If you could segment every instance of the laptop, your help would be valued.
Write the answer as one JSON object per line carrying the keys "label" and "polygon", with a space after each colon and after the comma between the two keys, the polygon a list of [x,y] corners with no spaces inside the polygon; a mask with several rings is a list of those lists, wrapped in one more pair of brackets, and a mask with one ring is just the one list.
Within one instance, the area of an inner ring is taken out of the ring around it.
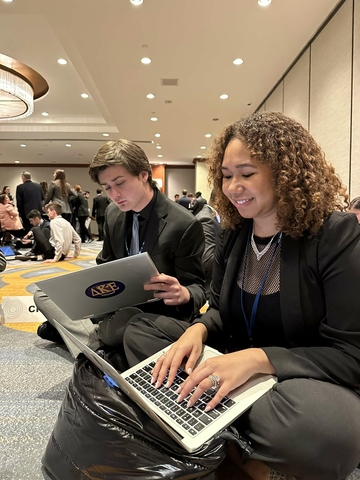
{"label": "laptop", "polygon": [[[277,381],[276,377],[269,375],[257,375],[253,377],[245,384],[229,393],[214,409],[208,412],[204,411],[206,405],[215,393],[213,389],[208,390],[192,408],[185,408],[189,398],[184,399],[180,404],[176,402],[178,395],[176,391],[187,375],[183,370],[179,369],[174,382],[170,388],[161,387],[157,390],[151,383],[151,373],[157,360],[164,350],[157,353],[122,373],[118,372],[115,368],[71,333],[54,319],[54,325],[67,338],[74,343],[91,362],[104,374],[104,378],[111,387],[118,388],[126,394],[150,416],[164,431],[187,451],[192,452],[196,450],[203,444],[219,433],[229,425],[272,387]],[[214,356],[223,354],[205,345],[198,364]]]}
{"label": "laptop", "polygon": [[157,269],[148,253],[143,253],[116,260],[75,272],[35,282],[38,287],[45,292],[54,303],[73,320],[96,317],[110,313],[122,308],[158,300],[154,299],[153,292],[144,290],[144,284],[148,282],[152,276],[159,274]]}
{"label": "laptop", "polygon": [[0,249],[2,253],[3,253],[7,260],[10,260],[15,259],[15,253],[10,246],[0,246]]}

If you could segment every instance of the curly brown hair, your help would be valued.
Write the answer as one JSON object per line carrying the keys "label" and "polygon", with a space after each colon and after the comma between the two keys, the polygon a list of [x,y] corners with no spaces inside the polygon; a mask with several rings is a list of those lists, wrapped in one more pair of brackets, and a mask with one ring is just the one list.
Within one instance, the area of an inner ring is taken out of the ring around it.
{"label": "curly brown hair", "polygon": [[213,186],[216,197],[216,208],[220,215],[223,228],[235,229],[243,223],[244,219],[222,191],[223,174],[221,168],[226,147],[232,139],[239,139],[250,152],[251,157],[257,161],[270,167],[274,181],[274,187],[277,200],[277,226],[286,234],[297,239],[307,231],[311,236],[318,232],[324,220],[334,210],[344,211],[348,205],[348,197],[345,187],[336,173],[334,167],[326,161],[324,153],[311,135],[301,124],[279,112],[258,112],[246,118],[241,119],[225,127],[220,135],[214,140],[208,161],[209,171],[209,185]]}

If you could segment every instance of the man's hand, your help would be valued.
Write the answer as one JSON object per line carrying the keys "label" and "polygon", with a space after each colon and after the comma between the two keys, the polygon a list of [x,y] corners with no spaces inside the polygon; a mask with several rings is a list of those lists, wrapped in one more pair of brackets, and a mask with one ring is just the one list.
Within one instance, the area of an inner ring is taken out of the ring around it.
{"label": "man's hand", "polygon": [[150,283],[144,285],[144,290],[150,291],[153,290],[154,292],[154,298],[158,298],[162,299],[166,305],[170,305],[174,306],[188,303],[190,300],[190,293],[188,289],[180,284],[178,280],[174,277],[169,276],[164,274],[160,274],[155,276],[151,278]]}

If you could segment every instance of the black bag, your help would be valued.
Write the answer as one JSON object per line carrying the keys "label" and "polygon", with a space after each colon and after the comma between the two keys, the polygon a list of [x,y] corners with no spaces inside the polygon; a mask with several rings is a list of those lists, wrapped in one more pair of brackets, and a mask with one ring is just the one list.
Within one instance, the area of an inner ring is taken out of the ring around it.
{"label": "black bag", "polygon": [[227,431],[208,442],[195,452],[189,453],[168,436],[156,423],[122,392],[109,386],[103,378],[102,373],[81,354],[75,362],[72,380],[70,382],[56,423],[42,460],[44,467],[55,480],[63,480],[104,479],[108,480],[151,479],[201,479],[211,480],[215,478],[212,473],[225,458],[227,441],[236,439],[233,434]]}

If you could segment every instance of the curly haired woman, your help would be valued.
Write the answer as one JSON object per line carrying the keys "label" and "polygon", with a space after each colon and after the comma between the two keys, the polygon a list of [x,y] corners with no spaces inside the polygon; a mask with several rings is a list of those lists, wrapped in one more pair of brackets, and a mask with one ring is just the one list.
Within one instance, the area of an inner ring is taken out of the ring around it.
{"label": "curly haired woman", "polygon": [[[353,301],[360,278],[360,230],[355,215],[343,211],[349,206],[345,188],[313,138],[301,125],[280,113],[261,112],[226,127],[214,144],[211,157],[209,178],[215,189],[218,211],[225,229],[215,255],[210,306],[207,312],[189,326],[172,319],[135,317],[126,330],[124,344],[129,363],[134,363],[176,341],[167,354],[160,357],[153,371],[153,380],[159,387],[169,371],[167,384],[171,384],[177,367],[186,359],[185,369],[191,373],[180,388],[178,401],[182,401],[196,387],[189,403],[190,407],[216,381],[218,388],[215,397],[207,404],[210,411],[227,393],[243,384],[255,374],[270,374],[278,377],[275,386],[253,404],[233,425],[251,444],[252,454],[243,453],[238,465],[251,479],[341,480],[351,473],[360,461],[360,303]],[[224,350],[227,354],[207,360],[194,369],[204,343]],[[145,349],[145,335],[150,347]]]}

